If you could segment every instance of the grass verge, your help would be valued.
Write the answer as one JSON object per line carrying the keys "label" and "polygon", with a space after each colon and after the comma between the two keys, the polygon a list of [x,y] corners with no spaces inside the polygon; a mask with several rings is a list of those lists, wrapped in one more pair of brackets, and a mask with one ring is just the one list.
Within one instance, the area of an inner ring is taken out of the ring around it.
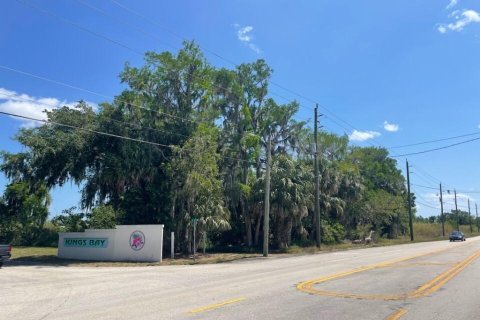
{"label": "grass verge", "polygon": [[[161,262],[122,262],[100,261],[86,261],[63,259],[57,257],[57,248],[47,247],[14,247],[12,251],[12,259],[9,263],[13,265],[37,265],[60,266],[114,267],[151,266],[180,265],[207,264],[222,263],[249,258],[257,258],[262,256],[258,253],[210,253],[206,254],[198,253],[195,262],[192,256],[179,256],[175,259],[165,259]],[[309,247],[291,246],[285,250],[281,251],[273,251],[271,257],[284,257],[293,255],[308,254],[356,249],[374,247],[396,245],[400,244],[411,243],[409,236],[405,236],[395,239],[376,239],[373,243],[368,245],[362,244],[344,243],[328,245],[322,245],[321,250],[314,246]],[[415,234],[415,242],[438,241],[446,241],[449,237],[442,237],[438,230],[434,232],[430,232],[417,225],[414,229],[420,231]],[[480,233],[474,232],[470,234],[469,230],[462,230],[468,237],[480,236]],[[446,230],[446,234],[452,230]]]}
{"label": "grass verge", "polygon": [[104,267],[119,267],[142,266],[186,265],[197,264],[206,264],[223,263],[241,259],[258,257],[260,254],[246,253],[220,253],[206,254],[198,253],[195,261],[190,256],[180,256],[175,259],[165,259],[161,262],[122,262],[100,261],[86,261],[57,258],[57,248],[47,247],[14,247],[12,251],[12,258],[9,264],[16,265],[36,265],[59,266],[73,266]]}

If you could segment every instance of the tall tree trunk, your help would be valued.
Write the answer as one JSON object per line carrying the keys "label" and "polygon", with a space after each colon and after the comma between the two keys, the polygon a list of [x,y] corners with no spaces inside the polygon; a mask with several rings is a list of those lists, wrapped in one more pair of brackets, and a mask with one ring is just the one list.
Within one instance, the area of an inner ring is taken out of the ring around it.
{"label": "tall tree trunk", "polygon": [[261,225],[262,215],[258,214],[258,217],[257,222],[255,228],[254,246],[258,246],[259,242],[260,230]]}
{"label": "tall tree trunk", "polygon": [[[241,209],[241,213],[245,218],[246,237],[247,241],[247,244],[250,248],[252,245],[252,224],[250,212],[248,210],[248,205],[247,201],[246,196],[242,194],[240,201]],[[245,162],[242,169],[242,183],[245,185],[249,184],[248,183],[248,164]],[[246,159],[246,156],[243,158]]]}
{"label": "tall tree trunk", "polygon": [[252,245],[252,241],[253,243],[252,236],[252,223],[250,215],[244,208],[245,206],[246,205],[242,204],[242,211],[246,213],[244,214],[245,218],[245,224],[246,232],[247,244],[250,248]]}

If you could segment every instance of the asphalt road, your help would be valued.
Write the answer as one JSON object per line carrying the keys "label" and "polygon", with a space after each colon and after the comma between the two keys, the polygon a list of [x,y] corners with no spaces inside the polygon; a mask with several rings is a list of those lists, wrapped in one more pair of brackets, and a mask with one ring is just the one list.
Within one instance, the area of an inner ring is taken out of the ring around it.
{"label": "asphalt road", "polygon": [[480,319],[480,238],[472,238],[463,243],[431,242],[280,258],[254,259],[214,265],[104,268],[74,267],[9,266],[0,270],[0,319],[262,319],[469,319]]}

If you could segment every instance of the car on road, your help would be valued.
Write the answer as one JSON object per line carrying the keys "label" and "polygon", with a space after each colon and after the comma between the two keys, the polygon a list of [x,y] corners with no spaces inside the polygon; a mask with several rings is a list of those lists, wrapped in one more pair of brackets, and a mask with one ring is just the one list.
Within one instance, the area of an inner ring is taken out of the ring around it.
{"label": "car on road", "polygon": [[453,231],[449,236],[449,238],[450,242],[455,241],[466,241],[465,236],[462,232],[458,231]]}

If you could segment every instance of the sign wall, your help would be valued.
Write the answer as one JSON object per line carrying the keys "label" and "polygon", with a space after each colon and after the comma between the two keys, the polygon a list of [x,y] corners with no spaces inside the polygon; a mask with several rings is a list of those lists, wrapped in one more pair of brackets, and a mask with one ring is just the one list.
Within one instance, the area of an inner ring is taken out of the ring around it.
{"label": "sign wall", "polygon": [[88,229],[83,232],[61,233],[59,235],[58,256],[62,258],[85,260],[112,261],[146,261],[153,262],[162,260],[163,234],[163,225],[120,225],[113,229]]}

